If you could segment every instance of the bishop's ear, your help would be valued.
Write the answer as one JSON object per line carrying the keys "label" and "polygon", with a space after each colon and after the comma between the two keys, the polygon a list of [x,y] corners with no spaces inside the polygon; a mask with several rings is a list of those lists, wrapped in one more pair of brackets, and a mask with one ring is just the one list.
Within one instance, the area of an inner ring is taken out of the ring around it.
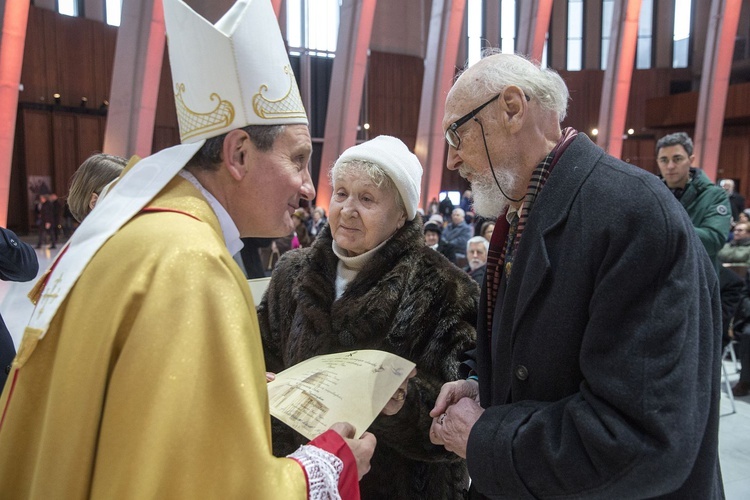
{"label": "bishop's ear", "polygon": [[230,174],[237,180],[241,180],[248,173],[250,152],[253,146],[248,134],[244,131],[240,129],[236,129],[226,134],[222,148],[222,156],[223,162]]}

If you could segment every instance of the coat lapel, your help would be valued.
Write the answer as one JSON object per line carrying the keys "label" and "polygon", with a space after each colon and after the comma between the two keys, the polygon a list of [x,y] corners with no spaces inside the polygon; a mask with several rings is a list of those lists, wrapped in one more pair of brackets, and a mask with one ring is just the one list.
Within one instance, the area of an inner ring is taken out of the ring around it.
{"label": "coat lapel", "polygon": [[[515,258],[513,272],[507,288],[505,305],[513,304],[509,311],[503,310],[503,316],[511,321],[503,321],[503,324],[511,324],[511,346],[515,339],[522,320],[553,270],[548,251],[549,239],[557,227],[564,225],[573,204],[585,180],[589,176],[600,157],[604,155],[603,151],[592,143],[585,134],[579,133],[577,137],[560,158],[532,209]],[[512,314],[510,318],[505,314]]]}

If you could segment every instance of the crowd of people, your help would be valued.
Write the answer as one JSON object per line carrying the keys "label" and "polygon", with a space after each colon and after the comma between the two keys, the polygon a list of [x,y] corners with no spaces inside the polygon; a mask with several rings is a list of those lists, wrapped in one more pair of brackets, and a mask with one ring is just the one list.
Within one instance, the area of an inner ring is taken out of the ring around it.
{"label": "crowd of people", "polygon": [[[81,224],[33,296],[38,302],[0,398],[0,491],[11,498],[238,498],[453,499],[569,497],[582,498],[722,498],[723,490],[718,454],[719,379],[723,325],[745,332],[735,309],[722,311],[720,283],[724,259],[746,259],[750,225],[739,220],[744,208],[693,164],[692,142],[686,134],[669,134],[656,144],[660,177],[609,156],[583,133],[562,125],[568,105],[568,90],[560,75],[514,54],[490,54],[460,74],[446,98],[443,126],[448,147],[447,166],[471,182],[459,205],[433,199],[422,214],[422,164],[400,139],[381,135],[343,151],[329,172],[333,192],[327,210],[310,208],[316,194],[308,166],[313,151],[308,125],[270,1],[239,2],[213,27],[180,0],[163,1],[173,81],[207,100],[191,104],[201,110],[217,96],[237,104],[231,120],[201,127],[186,107],[180,117],[181,144],[125,166],[125,159],[98,154],[81,167],[68,201]],[[374,348],[404,357],[416,365],[366,430],[341,421],[310,441],[270,416],[267,386],[278,372],[316,355]],[[264,296],[253,297],[246,280],[250,273],[272,274]],[[264,109],[265,90],[253,95],[238,89],[279,89],[283,98]],[[226,37],[244,42],[204,47]],[[727,242],[734,206],[734,238]]]}

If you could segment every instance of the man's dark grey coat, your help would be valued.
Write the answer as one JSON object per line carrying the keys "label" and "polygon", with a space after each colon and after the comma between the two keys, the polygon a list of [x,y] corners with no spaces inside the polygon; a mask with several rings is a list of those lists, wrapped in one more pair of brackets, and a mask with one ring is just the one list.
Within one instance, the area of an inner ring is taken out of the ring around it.
{"label": "man's dark grey coat", "polygon": [[476,360],[482,405],[487,409],[470,433],[467,456],[474,498],[695,498],[706,499],[723,497],[717,447],[718,443],[721,318],[717,277],[687,215],[671,193],[655,176],[608,156],[580,133],[558,162],[531,211],[514,262],[504,299],[497,303],[491,337],[486,330],[486,289],[480,303]]}

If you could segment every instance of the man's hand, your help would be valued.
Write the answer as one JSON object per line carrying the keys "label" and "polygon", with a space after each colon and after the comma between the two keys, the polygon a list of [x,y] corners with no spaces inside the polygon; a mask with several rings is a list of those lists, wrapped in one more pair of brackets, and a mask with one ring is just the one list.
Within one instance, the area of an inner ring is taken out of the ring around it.
{"label": "man's hand", "polygon": [[351,450],[355,458],[357,466],[358,478],[361,480],[364,475],[370,470],[370,461],[376,445],[376,439],[373,434],[366,432],[358,439],[354,439],[356,429],[349,423],[340,422],[332,425],[330,429],[333,430],[342,436]]}
{"label": "man's hand", "polygon": [[435,406],[430,413],[431,417],[435,418],[446,412],[449,406],[453,405],[463,398],[470,398],[479,403],[479,397],[478,384],[476,380],[460,380],[458,381],[450,382],[443,385],[435,403]]}
{"label": "man's hand", "polygon": [[415,367],[394,394],[381,412],[382,415],[388,415],[386,416],[395,415],[404,406],[407,394],[408,383],[410,379],[417,375],[417,371]]}
{"label": "man's hand", "polygon": [[445,412],[438,415],[433,421],[430,431],[430,439],[433,444],[442,445],[448,450],[463,458],[466,458],[467,443],[471,429],[484,411],[474,399],[466,397],[447,408]]}
{"label": "man's hand", "polygon": [[275,373],[271,372],[266,372],[266,379],[267,383],[275,380]]}

